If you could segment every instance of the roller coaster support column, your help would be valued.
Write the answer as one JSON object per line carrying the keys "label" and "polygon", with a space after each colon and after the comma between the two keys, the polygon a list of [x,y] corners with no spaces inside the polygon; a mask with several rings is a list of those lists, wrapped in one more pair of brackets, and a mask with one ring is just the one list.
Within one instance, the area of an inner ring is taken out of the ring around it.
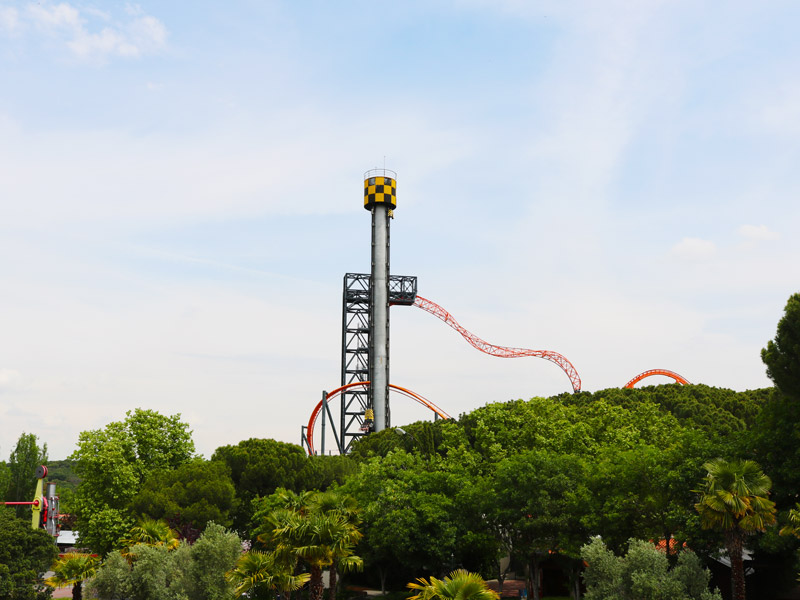
{"label": "roller coaster support column", "polygon": [[374,431],[380,431],[390,426],[390,417],[388,396],[389,372],[389,221],[396,206],[396,173],[383,169],[376,169],[365,173],[364,192],[364,207],[372,212],[372,251],[370,287],[370,350],[369,357],[370,385],[369,402],[374,414]]}

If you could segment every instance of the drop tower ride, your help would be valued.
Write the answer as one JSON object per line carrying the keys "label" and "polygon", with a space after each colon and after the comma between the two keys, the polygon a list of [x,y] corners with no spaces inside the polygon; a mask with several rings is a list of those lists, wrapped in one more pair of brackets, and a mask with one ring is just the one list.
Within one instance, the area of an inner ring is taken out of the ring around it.
{"label": "drop tower ride", "polygon": [[[396,206],[396,173],[385,169],[375,169],[365,173],[364,188],[364,207],[372,213],[371,267],[369,308],[370,312],[369,374],[370,380],[368,403],[373,412],[373,431],[381,431],[390,426],[390,412],[388,396],[389,384],[389,285],[390,247],[389,224]],[[368,420],[368,413],[364,420]]]}

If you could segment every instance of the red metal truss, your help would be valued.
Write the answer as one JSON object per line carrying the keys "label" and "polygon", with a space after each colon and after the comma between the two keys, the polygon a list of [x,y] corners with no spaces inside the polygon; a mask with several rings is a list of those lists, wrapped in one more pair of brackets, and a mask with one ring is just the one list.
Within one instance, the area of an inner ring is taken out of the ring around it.
{"label": "red metal truss", "polygon": [[429,300],[417,295],[413,305],[435,316],[457,331],[475,348],[489,355],[503,358],[536,357],[545,359],[555,363],[566,373],[572,385],[574,392],[579,392],[581,388],[581,380],[574,366],[562,355],[552,351],[544,350],[533,350],[520,348],[496,346],[481,339],[461,326],[444,308]]}
{"label": "red metal truss", "polygon": [[655,375],[661,375],[669,377],[673,379],[678,383],[689,386],[690,382],[680,375],[672,371],[661,369],[653,369],[644,372],[636,376],[625,385],[624,388],[632,389],[636,383],[647,377]]}

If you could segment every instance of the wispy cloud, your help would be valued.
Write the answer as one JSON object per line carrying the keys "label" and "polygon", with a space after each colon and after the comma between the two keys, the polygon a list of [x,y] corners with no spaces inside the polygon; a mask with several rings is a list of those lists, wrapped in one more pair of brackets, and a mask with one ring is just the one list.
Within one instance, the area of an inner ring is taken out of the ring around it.
{"label": "wispy cloud", "polygon": [[127,6],[124,15],[117,17],[107,12],[78,7],[66,2],[56,4],[46,3],[30,4],[22,11],[12,8],[0,9],[0,27],[10,32],[27,32],[45,37],[66,48],[72,57],[82,62],[105,63],[114,57],[135,58],[160,52],[167,46],[167,29],[159,19],[146,14],[137,6]]}
{"label": "wispy cloud", "polygon": [[755,241],[753,242],[775,240],[780,238],[780,234],[770,230],[767,226],[762,224],[757,226],[753,225],[743,225],[738,229],[738,233],[743,237],[750,241]]}
{"label": "wispy cloud", "polygon": [[10,34],[15,33],[19,28],[20,24],[19,17],[19,13],[17,9],[13,7],[0,7],[0,30]]}

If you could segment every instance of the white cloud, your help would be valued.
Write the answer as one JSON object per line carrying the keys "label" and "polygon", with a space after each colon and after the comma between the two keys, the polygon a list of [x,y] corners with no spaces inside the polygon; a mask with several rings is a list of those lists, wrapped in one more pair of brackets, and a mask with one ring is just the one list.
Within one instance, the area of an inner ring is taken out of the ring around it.
{"label": "white cloud", "polygon": [[127,16],[126,20],[116,20],[107,13],[95,10],[77,8],[67,3],[58,4],[29,5],[25,18],[39,31],[66,46],[74,57],[82,61],[95,62],[104,62],[113,57],[134,58],[158,52],[166,46],[167,30],[163,23],[156,18],[142,13],[141,8],[135,11],[130,8],[126,10]]}
{"label": "white cloud", "polygon": [[716,252],[716,245],[711,241],[690,237],[685,237],[673,247],[670,252],[672,255],[685,260],[705,260],[714,256]]}
{"label": "white cloud", "polygon": [[749,241],[754,242],[775,240],[780,238],[780,234],[771,230],[764,224],[758,226],[752,225],[743,225],[738,229],[738,233]]}
{"label": "white cloud", "polygon": [[19,27],[19,14],[17,9],[13,7],[0,7],[0,30],[3,30],[9,33],[15,33]]}

